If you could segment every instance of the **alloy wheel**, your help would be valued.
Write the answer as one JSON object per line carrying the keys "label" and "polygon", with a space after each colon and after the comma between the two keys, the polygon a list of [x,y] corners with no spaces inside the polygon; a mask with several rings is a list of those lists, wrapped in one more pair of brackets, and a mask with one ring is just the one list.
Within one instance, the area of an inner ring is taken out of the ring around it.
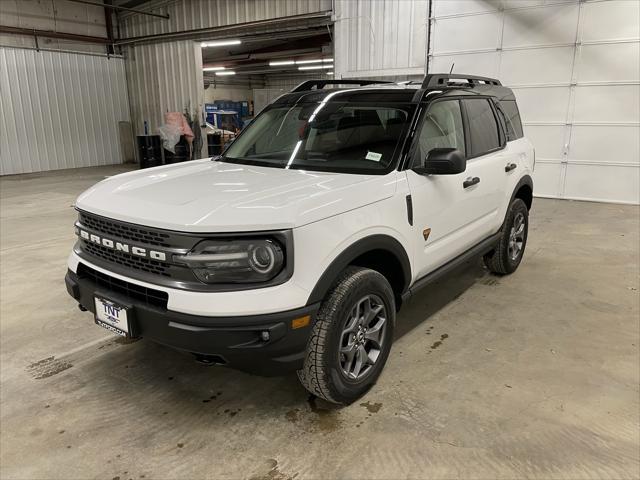
{"label": "alloy wheel", "polygon": [[526,227],[524,213],[519,212],[515,217],[510,231],[508,245],[508,251],[509,257],[512,261],[516,261],[519,257],[522,251],[524,243],[525,225]]}
{"label": "alloy wheel", "polygon": [[385,306],[381,298],[374,294],[370,294],[359,300],[352,309],[346,322],[340,337],[340,344],[339,357],[342,373],[351,380],[359,380],[368,373],[375,364],[381,354],[387,325],[387,316]]}

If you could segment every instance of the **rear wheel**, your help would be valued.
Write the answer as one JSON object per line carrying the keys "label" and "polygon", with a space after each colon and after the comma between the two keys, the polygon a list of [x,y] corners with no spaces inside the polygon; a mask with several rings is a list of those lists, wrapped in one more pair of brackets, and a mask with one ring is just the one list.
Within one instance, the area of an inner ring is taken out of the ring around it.
{"label": "rear wheel", "polygon": [[494,250],[488,254],[484,256],[484,263],[491,272],[502,275],[513,273],[518,267],[522,259],[527,242],[528,232],[528,210],[526,205],[523,200],[516,198],[511,203],[508,210],[500,239]]}
{"label": "rear wheel", "polygon": [[368,391],[378,378],[388,357],[392,343],[395,318],[395,303],[392,289],[385,277],[376,271],[358,267],[349,267],[342,274],[321,305],[313,327],[306,354],[303,369],[297,372],[299,379],[309,392],[330,402],[340,404],[352,403]]}

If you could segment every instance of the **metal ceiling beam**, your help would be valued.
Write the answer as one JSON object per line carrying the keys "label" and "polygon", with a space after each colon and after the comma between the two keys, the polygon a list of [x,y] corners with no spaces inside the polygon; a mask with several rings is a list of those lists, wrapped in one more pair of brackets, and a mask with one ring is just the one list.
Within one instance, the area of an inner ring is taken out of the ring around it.
{"label": "metal ceiling beam", "polygon": [[0,25],[0,33],[41,37],[63,39],[75,41],[83,43],[111,44],[110,40],[107,38],[81,35],[61,32],[56,32],[52,31],[31,29],[15,27]]}
{"label": "metal ceiling beam", "polygon": [[70,2],[83,4],[106,8],[118,11],[125,11],[143,15],[153,16],[165,19],[169,19],[170,18],[168,14],[160,14],[142,10],[120,6],[110,5],[98,2],[95,2],[87,0],[65,0]]}

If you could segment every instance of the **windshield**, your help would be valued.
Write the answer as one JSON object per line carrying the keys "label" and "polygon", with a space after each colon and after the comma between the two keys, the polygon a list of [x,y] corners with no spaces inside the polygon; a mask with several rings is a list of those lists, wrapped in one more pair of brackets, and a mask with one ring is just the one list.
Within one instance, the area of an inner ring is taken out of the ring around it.
{"label": "windshield", "polygon": [[391,105],[356,102],[324,102],[318,103],[300,103],[293,105],[273,105],[258,116],[232,144],[225,152],[222,161],[271,167],[367,174],[384,174],[392,169],[414,107],[410,104]]}

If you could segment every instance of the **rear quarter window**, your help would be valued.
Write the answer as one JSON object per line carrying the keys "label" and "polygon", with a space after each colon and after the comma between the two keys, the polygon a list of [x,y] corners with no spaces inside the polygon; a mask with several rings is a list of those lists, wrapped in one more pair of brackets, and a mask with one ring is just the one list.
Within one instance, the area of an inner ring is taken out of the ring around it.
{"label": "rear quarter window", "polygon": [[506,117],[507,139],[509,141],[515,140],[523,137],[523,129],[519,112],[516,102],[512,100],[501,100],[499,104]]}

